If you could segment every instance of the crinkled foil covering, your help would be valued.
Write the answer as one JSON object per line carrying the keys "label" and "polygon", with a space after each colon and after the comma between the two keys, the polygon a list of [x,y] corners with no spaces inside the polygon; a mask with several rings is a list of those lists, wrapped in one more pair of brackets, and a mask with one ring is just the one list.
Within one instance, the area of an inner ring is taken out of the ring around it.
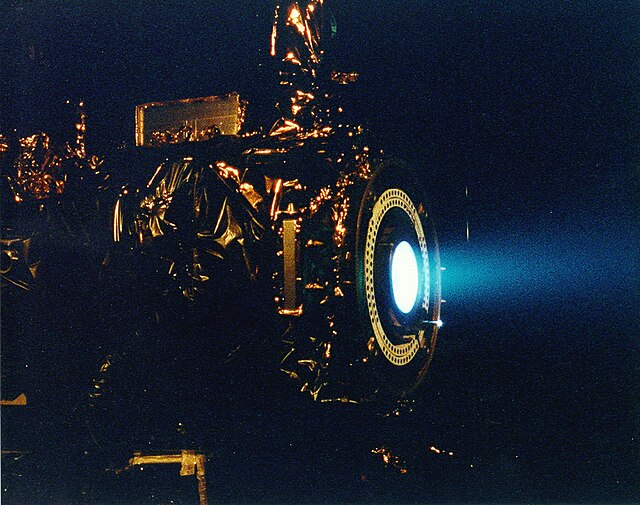
{"label": "crinkled foil covering", "polygon": [[[123,185],[113,211],[113,238],[118,248],[153,264],[164,292],[174,291],[193,303],[201,296],[234,296],[219,292],[223,273],[242,268],[243,274],[238,280],[257,296],[257,303],[269,306],[276,319],[281,305],[283,286],[281,259],[282,222],[286,219],[309,222],[323,241],[301,238],[299,242],[307,247],[318,272],[307,272],[315,278],[303,290],[329,310],[335,298],[343,297],[338,259],[349,255],[345,240],[347,217],[354,218],[349,197],[354,188],[362,186],[370,176],[367,148],[361,144],[361,128],[344,125],[337,127],[323,125],[318,128],[265,136],[256,134],[236,137],[221,137],[194,144],[169,146],[139,153],[142,157],[161,158],[147,181]],[[317,399],[329,399],[320,393],[331,358],[331,343],[337,332],[335,321],[327,319],[310,333],[305,323],[281,317],[285,349],[281,370],[301,382],[301,389]]]}
{"label": "crinkled foil covering", "polygon": [[0,276],[3,288],[18,288],[22,290],[32,290],[36,285],[44,256],[51,248],[47,244],[53,241],[59,244],[75,241],[87,246],[92,240],[93,233],[89,225],[95,218],[98,194],[105,179],[99,168],[102,162],[96,155],[88,156],[85,145],[86,117],[82,102],[78,107],[78,119],[75,125],[75,140],[56,146],[47,133],[42,132],[22,137],[0,133],[0,161],[3,208]]}
{"label": "crinkled foil covering", "polygon": [[307,2],[280,2],[275,9],[272,31],[270,53],[279,64],[279,78],[284,94],[277,107],[283,116],[282,120],[274,126],[273,132],[279,133],[286,129],[317,127],[319,123],[335,124],[340,119],[337,113],[342,111],[339,95],[333,88],[337,85],[356,82],[358,77],[356,72],[341,72],[326,65],[328,43],[336,34],[336,22],[325,0],[312,0]]}
{"label": "crinkled foil covering", "polygon": [[[78,113],[79,119],[76,125],[76,138],[74,144],[66,143],[62,146],[54,146],[48,134],[42,132],[23,137],[15,138],[12,145],[7,135],[0,133],[0,159],[3,165],[3,178],[7,181],[16,203],[26,200],[42,200],[63,193],[68,178],[73,176],[70,171],[82,169],[96,171],[102,161],[96,156],[87,157],[85,144],[86,116],[81,105]],[[15,156],[11,156],[13,151],[17,152]]]}
{"label": "crinkled foil covering", "polygon": [[[85,153],[83,111],[79,117],[75,144],[56,148],[45,133],[14,140],[1,136],[3,197],[11,196],[9,211],[29,215],[29,219],[3,219],[2,252],[2,282],[24,290],[36,288],[42,260],[34,243],[63,243],[70,238],[85,251],[101,251],[93,243],[103,230],[109,232],[109,252],[102,263],[103,317],[113,338],[142,346],[140,353],[152,352],[141,342],[149,327],[162,327],[174,346],[194,345],[192,335],[176,335],[186,328],[174,320],[193,317],[193,332],[207,333],[206,325],[215,324],[222,330],[237,324],[228,314],[234,312],[258,321],[244,341],[205,342],[201,345],[228,345],[228,357],[249,339],[259,339],[260,325],[270,324],[269,334],[282,334],[277,351],[281,373],[297,381],[300,390],[319,402],[359,403],[366,395],[349,387],[367,374],[367,342],[354,349],[352,334],[357,331],[355,247],[356,223],[362,197],[376,165],[364,140],[364,129],[352,120],[341,96],[345,88],[357,80],[357,74],[324,67],[325,42],[335,31],[335,23],[322,0],[280,3],[276,10],[270,52],[281,64],[280,77],[286,98],[278,104],[282,115],[267,133],[248,132],[237,135],[209,134],[185,143],[172,132],[157,132],[155,147],[136,147],[114,153],[103,163]],[[295,223],[301,270],[297,280],[298,301],[294,309],[284,307],[284,223]],[[91,402],[98,401],[109,386],[106,377],[115,372],[118,353],[105,344],[104,359],[92,385]],[[101,222],[106,198],[110,225]],[[20,227],[6,228],[3,223],[24,223]],[[109,198],[107,184],[116,194]]]}
{"label": "crinkled foil covering", "polygon": [[[266,307],[282,330],[281,371],[299,383],[299,389],[318,401],[359,402],[365,395],[342,386],[353,383],[353,373],[366,374],[367,345],[354,352],[350,337],[356,327],[353,311],[357,307],[354,250],[356,220],[365,186],[372,176],[372,166],[362,127],[351,122],[340,95],[346,85],[356,82],[358,74],[323,68],[324,43],[335,31],[335,23],[323,0],[280,3],[276,9],[271,42],[271,53],[281,64],[280,77],[286,97],[279,105],[282,116],[266,134],[246,133],[236,136],[213,136],[199,142],[176,144],[168,141],[158,148],[138,149],[128,157],[129,167],[140,166],[147,177],[123,185],[113,210],[112,225],[115,255],[143,258],[150,276],[156,276],[163,293],[175,293],[193,303],[201,297],[225,299],[250,292],[255,306]],[[283,305],[283,220],[296,220],[298,252],[303,258],[298,308],[285,309]],[[233,274],[233,287],[224,281]]]}

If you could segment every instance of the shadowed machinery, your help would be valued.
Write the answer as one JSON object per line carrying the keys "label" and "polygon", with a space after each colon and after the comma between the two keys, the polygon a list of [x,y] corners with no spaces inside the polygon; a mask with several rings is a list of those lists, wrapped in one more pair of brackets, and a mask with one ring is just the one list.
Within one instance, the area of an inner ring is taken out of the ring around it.
{"label": "shadowed machinery", "polygon": [[629,2],[433,2],[340,0],[216,2],[73,2],[12,0],[0,15],[3,67],[0,103],[0,248],[2,436],[2,500],[11,503],[362,503],[635,503],[638,492],[638,181],[639,48],[635,27],[640,11]]}
{"label": "shadowed machinery", "polygon": [[[5,183],[11,189],[10,216],[3,224],[3,283],[16,290],[51,290],[64,279],[62,267],[53,268],[63,243],[74,252],[80,274],[97,278],[100,294],[94,302],[106,335],[81,354],[98,361],[88,385],[88,424],[105,424],[101,416],[116,422],[124,406],[160,400],[148,397],[145,378],[153,375],[153,367],[170,365],[189,343],[206,348],[209,361],[222,362],[245,355],[244,347],[261,345],[263,365],[293,380],[297,388],[317,401],[357,403],[368,399],[387,403],[407,396],[422,380],[431,362],[440,325],[441,283],[439,251],[426,194],[414,170],[368,146],[364,130],[350,112],[350,88],[357,86],[358,74],[335,69],[326,54],[336,31],[335,19],[323,1],[281,3],[275,9],[270,48],[279,79],[278,119],[271,127],[243,128],[248,105],[237,93],[142,104],[135,109],[135,146],[121,148],[103,158],[87,155],[84,140],[86,114],[81,103],[77,108],[76,139],[58,152],[46,133],[20,138],[3,137]],[[119,428],[106,422],[106,433]],[[267,327],[272,339],[258,330]]]}

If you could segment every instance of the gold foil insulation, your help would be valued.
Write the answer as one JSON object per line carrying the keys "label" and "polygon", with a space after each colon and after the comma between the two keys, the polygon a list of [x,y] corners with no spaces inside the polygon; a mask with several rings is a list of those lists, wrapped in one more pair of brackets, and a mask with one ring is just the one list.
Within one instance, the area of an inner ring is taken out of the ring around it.
{"label": "gold foil insulation", "polygon": [[19,139],[20,153],[14,164],[15,170],[14,174],[8,176],[9,184],[13,192],[16,202],[31,198],[38,200],[63,193],[66,178],[62,172],[63,157],[52,148],[49,136],[44,132]]}
{"label": "gold foil insulation", "polygon": [[332,93],[326,84],[329,80],[324,64],[327,43],[335,34],[335,20],[323,0],[312,0],[304,2],[280,2],[276,8],[272,28],[270,53],[279,64],[279,81],[285,97],[277,105],[287,123],[283,123],[271,131],[286,133],[294,127],[299,129],[318,128],[322,123],[326,123],[326,115],[332,111],[327,105],[327,100],[332,98]]}
{"label": "gold foil insulation", "polygon": [[[85,137],[86,131],[86,116],[84,105],[81,101],[76,108],[77,117],[74,127],[74,140],[64,143],[55,143],[46,132],[42,132],[20,137],[15,135],[0,134],[0,163],[2,167],[3,214],[1,246],[2,264],[0,271],[3,286],[11,286],[29,290],[35,287],[42,260],[42,255],[48,248],[42,245],[55,236],[64,236],[71,240],[79,240],[86,244],[91,242],[84,218],[81,214],[85,208],[96,208],[91,199],[96,197],[105,179],[99,168],[103,162],[98,156],[87,154]],[[89,220],[96,216],[88,215]]]}
{"label": "gold foil insulation", "polygon": [[[272,344],[281,350],[279,369],[297,382],[300,391],[321,402],[356,403],[375,394],[354,387],[350,369],[368,372],[369,361],[377,358],[375,340],[352,343],[359,319],[358,308],[357,237],[359,212],[376,167],[363,138],[364,128],[347,120],[335,90],[356,81],[359,75],[323,68],[326,40],[335,30],[335,23],[322,0],[281,3],[275,11],[270,53],[281,62],[280,79],[288,97],[279,105],[282,116],[267,133],[240,132],[246,111],[238,94],[148,103],[136,107],[136,147],[110,160],[109,174],[128,177],[135,166],[137,180],[118,186],[116,198],[108,197],[112,242],[108,258],[126,258],[113,283],[145,284],[135,296],[161,301],[155,309],[157,321],[180,309],[182,301],[195,302],[206,296],[212,307],[250,295],[252,310],[272,313],[273,331],[282,337]],[[5,176],[17,204],[28,199],[39,202],[67,195],[77,174],[98,174],[99,159],[87,156],[85,142],[85,114],[80,108],[75,142],[56,149],[44,132],[19,139],[19,154],[9,165],[13,170]],[[12,236],[2,231],[2,279],[26,290],[33,286],[40,263],[31,253],[31,235]],[[103,382],[111,369],[111,354],[104,362],[92,393],[95,400],[103,395]],[[13,146],[4,135],[0,139],[0,155],[5,162]],[[71,232],[86,233],[90,228],[71,220]],[[431,341],[422,343],[430,354],[435,343],[435,328]],[[104,181],[98,177],[84,182],[100,187]],[[396,461],[383,448],[381,458]]]}
{"label": "gold foil insulation", "polygon": [[85,142],[86,124],[86,114],[84,110],[84,105],[81,101],[76,112],[78,117],[75,127],[75,139],[73,143],[66,143],[62,145],[54,145],[48,134],[43,132],[17,138],[14,146],[17,156],[11,160],[7,159],[11,148],[9,137],[5,134],[0,134],[0,159],[9,169],[3,175],[8,182],[16,202],[27,200],[42,200],[63,193],[67,179],[75,171],[96,170],[101,163],[100,159],[95,156],[87,157]]}

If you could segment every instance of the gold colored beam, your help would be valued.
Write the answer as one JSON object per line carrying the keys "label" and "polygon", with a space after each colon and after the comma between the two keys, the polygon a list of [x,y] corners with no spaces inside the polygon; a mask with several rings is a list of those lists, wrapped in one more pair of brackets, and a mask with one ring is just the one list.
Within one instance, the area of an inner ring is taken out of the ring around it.
{"label": "gold colored beam", "polygon": [[284,310],[290,312],[298,309],[297,294],[297,248],[296,223],[296,219],[285,219],[283,222],[283,239],[284,273]]}
{"label": "gold colored beam", "polygon": [[197,475],[199,500],[200,505],[208,505],[206,485],[205,464],[206,458],[204,454],[196,453],[192,450],[184,450],[179,454],[142,455],[141,453],[134,453],[134,457],[129,460],[129,468],[136,465],[163,464],[180,464],[180,476]]}
{"label": "gold colored beam", "polygon": [[27,398],[24,392],[17,397],[13,400],[0,400],[0,406],[26,406],[27,404]]}

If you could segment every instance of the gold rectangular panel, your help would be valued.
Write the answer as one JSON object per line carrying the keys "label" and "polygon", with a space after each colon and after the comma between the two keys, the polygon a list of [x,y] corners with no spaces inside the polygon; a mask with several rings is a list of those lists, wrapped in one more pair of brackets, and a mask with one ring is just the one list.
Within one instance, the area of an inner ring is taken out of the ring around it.
{"label": "gold rectangular panel", "polygon": [[297,309],[297,274],[297,248],[296,223],[296,219],[285,219],[283,222],[283,249],[284,271],[284,309],[289,311]]}
{"label": "gold rectangular panel", "polygon": [[135,115],[135,141],[137,146],[151,146],[163,143],[170,143],[201,140],[208,137],[214,129],[218,129],[222,135],[234,135],[238,133],[242,125],[242,104],[237,92],[226,95],[192,98],[168,101],[147,103],[136,106]]}

